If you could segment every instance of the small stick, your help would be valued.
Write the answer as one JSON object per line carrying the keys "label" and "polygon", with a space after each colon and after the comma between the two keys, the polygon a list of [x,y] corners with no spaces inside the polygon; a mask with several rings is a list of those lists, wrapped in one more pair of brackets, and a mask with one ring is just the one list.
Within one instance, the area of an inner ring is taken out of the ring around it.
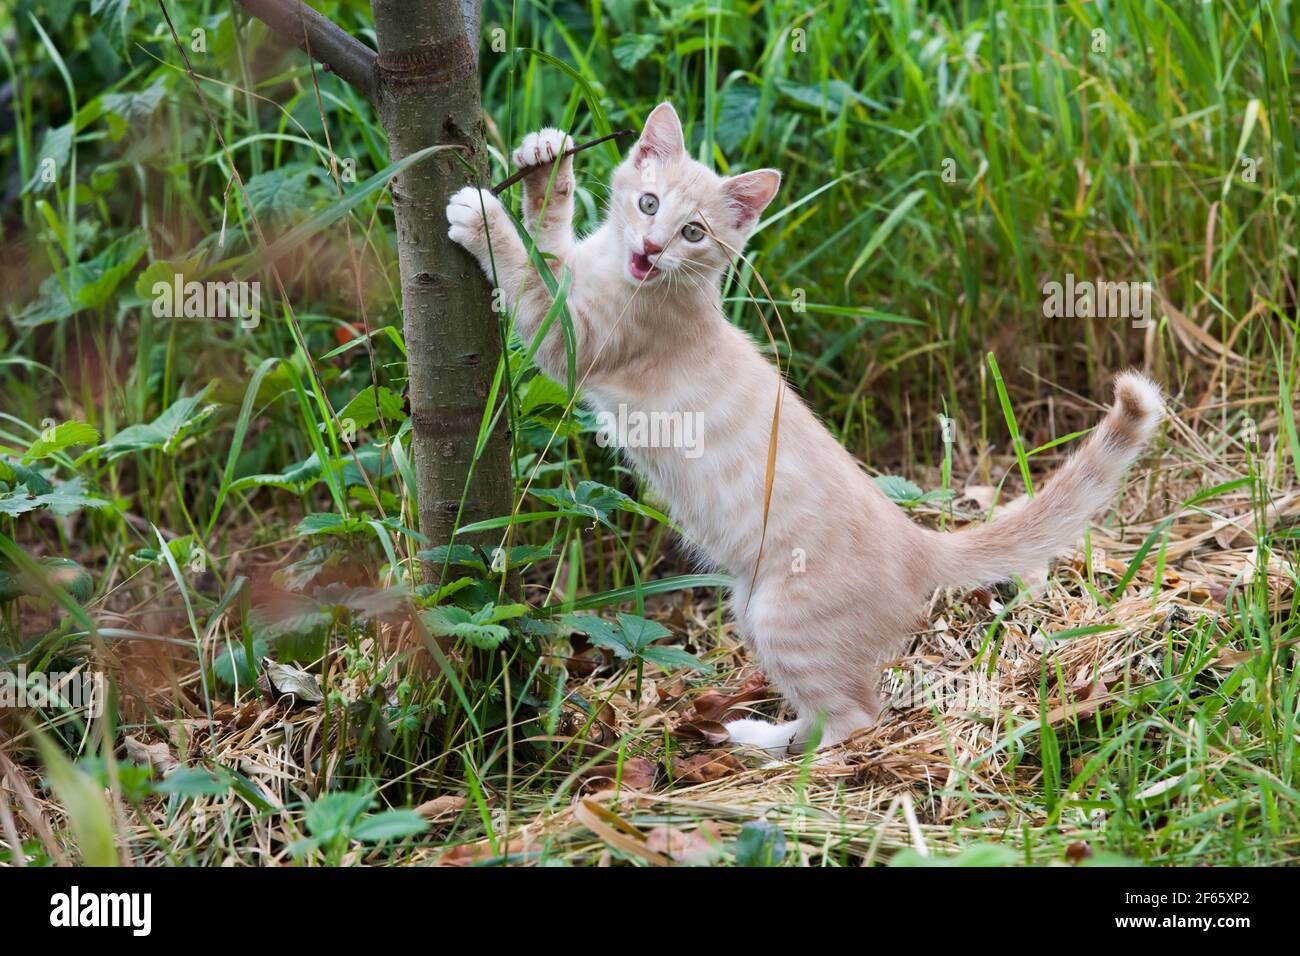
{"label": "small stick", "polygon": [[562,158],[572,156],[579,152],[596,146],[613,139],[635,135],[635,130],[619,130],[607,135],[587,141],[571,148],[555,160],[522,168],[491,188],[492,195],[499,195],[533,171],[552,164]]}

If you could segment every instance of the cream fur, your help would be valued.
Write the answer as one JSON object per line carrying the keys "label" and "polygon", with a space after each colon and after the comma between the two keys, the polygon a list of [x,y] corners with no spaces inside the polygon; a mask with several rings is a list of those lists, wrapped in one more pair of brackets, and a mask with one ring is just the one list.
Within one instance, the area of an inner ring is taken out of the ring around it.
{"label": "cream fur", "polygon": [[[548,164],[569,145],[563,133],[549,129],[527,136],[513,158],[518,166],[549,162],[524,180],[524,220],[539,249],[573,271],[568,307],[575,326],[578,373],[584,400],[595,409],[699,413],[704,453],[692,458],[678,448],[627,448],[626,457],[664,500],[701,559],[735,576],[731,609],[759,664],[800,716],[786,725],[746,719],[729,725],[733,740],[775,753],[800,749],[814,721],[820,717],[822,745],[831,745],[878,718],[881,666],[901,654],[936,586],[987,583],[1043,562],[1078,541],[1088,518],[1114,495],[1124,470],[1149,441],[1163,413],[1159,389],[1142,376],[1129,372],[1116,379],[1116,404],[1094,435],[1027,506],[1004,519],[952,535],[919,528],[885,496],[779,375],[749,337],[726,320],[720,303],[721,278],[776,191],[780,174],[769,169],[723,179],[686,155],[676,112],[665,102],[653,111],[639,140],[613,175],[608,216],[594,232],[579,241],[572,236],[573,159]],[[475,255],[491,280],[488,234],[499,281],[524,339],[530,342],[552,300],[507,215],[493,195],[469,187],[453,196],[447,209],[451,237]],[[769,436],[778,391],[783,397],[775,475],[761,567],[757,570]],[[566,377],[564,343],[557,325],[536,352],[540,367],[559,381]],[[684,223],[706,226],[705,240],[691,244],[680,234]],[[658,197],[658,209],[649,216],[638,205],[645,191]],[[648,262],[659,270],[642,281],[637,270]]]}

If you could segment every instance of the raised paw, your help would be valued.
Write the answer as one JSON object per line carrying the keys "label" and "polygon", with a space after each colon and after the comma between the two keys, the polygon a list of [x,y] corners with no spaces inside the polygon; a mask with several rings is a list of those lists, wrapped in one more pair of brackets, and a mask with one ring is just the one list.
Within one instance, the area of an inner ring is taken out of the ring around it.
{"label": "raised paw", "polygon": [[449,225],[448,237],[468,250],[477,254],[485,245],[484,210],[490,218],[497,212],[500,202],[489,191],[467,186],[459,190],[451,196],[446,209],[446,214]]}
{"label": "raised paw", "polygon": [[518,169],[549,164],[573,146],[572,139],[560,130],[553,128],[545,128],[536,132],[527,134],[512,155],[512,162]]}

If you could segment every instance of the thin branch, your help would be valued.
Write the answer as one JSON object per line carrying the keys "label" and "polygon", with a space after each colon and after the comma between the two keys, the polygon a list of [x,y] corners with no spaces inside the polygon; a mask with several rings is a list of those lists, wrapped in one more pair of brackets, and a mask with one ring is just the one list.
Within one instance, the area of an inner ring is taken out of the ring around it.
{"label": "thin branch", "polygon": [[377,89],[376,69],[377,53],[349,34],[329,19],[298,0],[238,0],[248,13],[262,21],[283,38],[310,52],[313,58],[346,81],[369,100],[375,101]]}
{"label": "thin branch", "polygon": [[619,130],[607,135],[576,145],[565,152],[555,160],[522,168],[491,188],[492,195],[499,195],[517,182],[536,169],[543,168],[560,159],[571,156],[579,152],[596,146],[613,139],[635,135],[635,130]]}

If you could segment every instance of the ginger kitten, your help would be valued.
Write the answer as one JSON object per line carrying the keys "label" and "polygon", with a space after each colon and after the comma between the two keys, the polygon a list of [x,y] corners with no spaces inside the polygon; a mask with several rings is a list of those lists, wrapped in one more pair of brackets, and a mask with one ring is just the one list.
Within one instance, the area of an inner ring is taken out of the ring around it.
{"label": "ginger kitten", "polygon": [[[552,162],[570,146],[565,134],[550,128],[527,136],[512,158],[521,168],[544,163],[523,180],[524,223],[540,249],[573,273],[568,302],[576,336],[576,372],[585,402],[599,412],[698,415],[703,448],[627,446],[625,456],[663,499],[701,558],[733,575],[732,611],[762,670],[797,710],[798,719],[782,724],[744,718],[727,725],[733,740],[775,753],[801,749],[818,720],[823,747],[836,743],[878,717],[881,666],[902,654],[935,587],[985,585],[1042,564],[1077,542],[1090,516],[1114,497],[1124,471],[1150,440],[1162,416],[1161,392],[1150,380],[1130,371],[1115,379],[1116,404],[1081,448],[1023,508],[1001,519],[952,534],[918,527],[886,496],[782,379],[748,335],[727,322],[720,303],[721,279],[778,189],[780,173],[766,169],[723,178],[687,156],[676,111],[666,102],[654,109],[637,143],[613,175],[607,217],[583,240],[572,234],[574,177],[571,157]],[[531,342],[552,300],[506,212],[491,193],[468,187],[453,195],[446,210],[450,237],[475,255],[491,281],[492,265],[524,340]],[[567,351],[557,322],[535,353],[544,372],[565,381]],[[768,525],[763,538],[764,489],[773,413],[780,392],[780,427]]]}

